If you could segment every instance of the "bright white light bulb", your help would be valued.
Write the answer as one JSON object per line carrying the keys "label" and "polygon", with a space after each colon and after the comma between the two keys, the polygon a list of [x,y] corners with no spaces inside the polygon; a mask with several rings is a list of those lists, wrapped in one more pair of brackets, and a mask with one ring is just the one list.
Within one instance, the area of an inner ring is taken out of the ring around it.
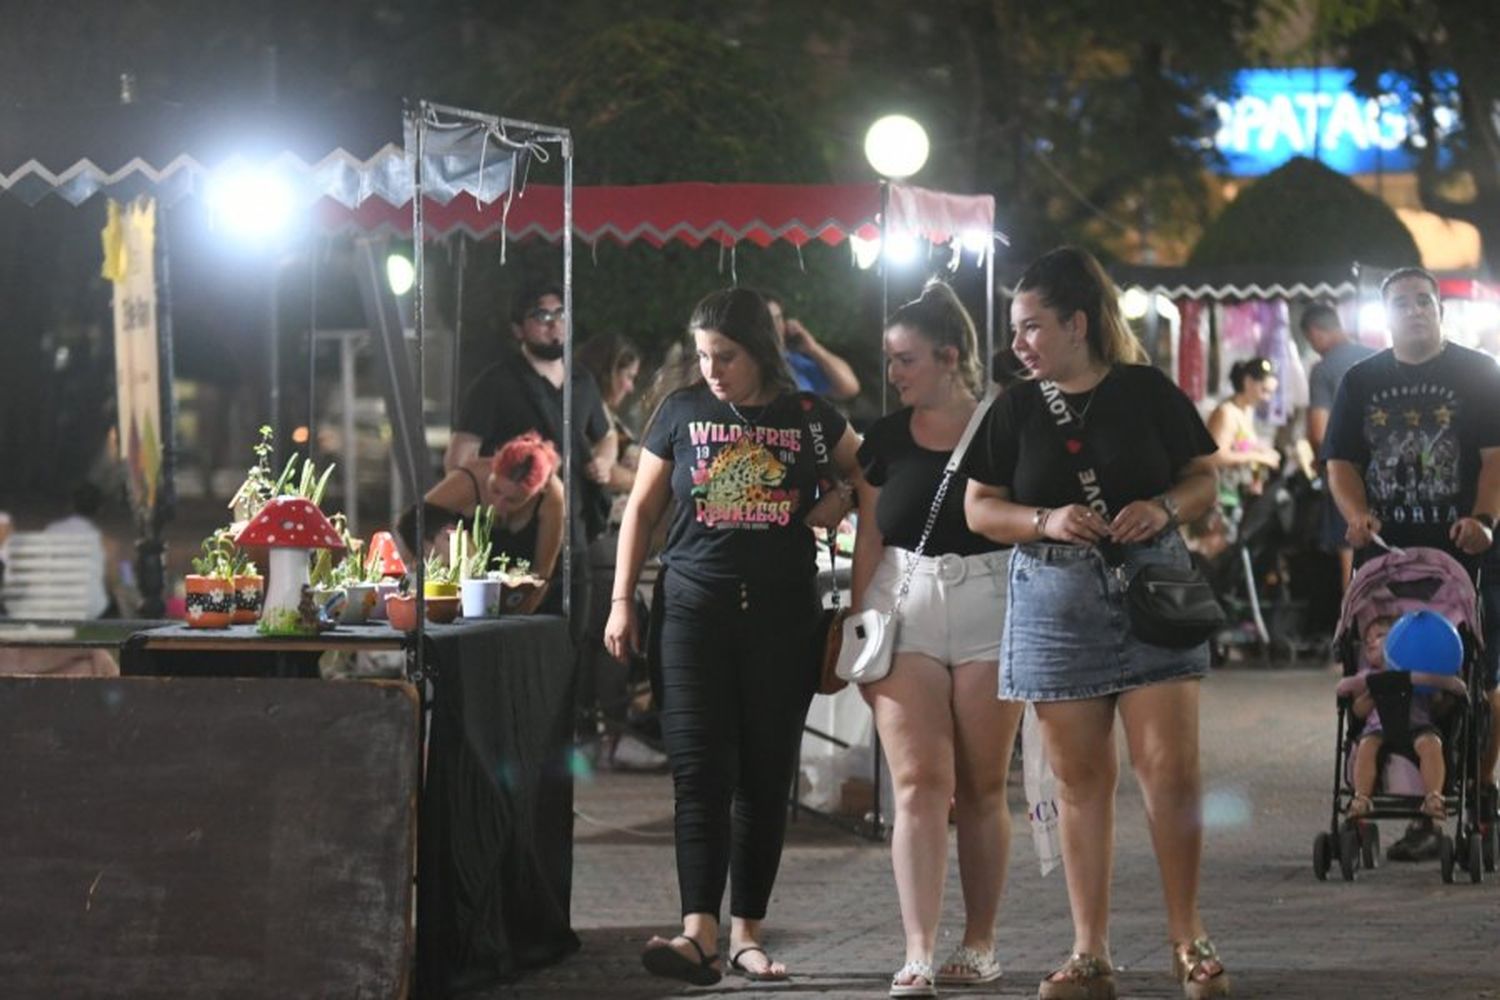
{"label": "bright white light bulb", "polygon": [[1150,296],[1141,288],[1133,286],[1124,291],[1120,298],[1120,307],[1125,318],[1131,320],[1139,320],[1145,316],[1150,306]]}
{"label": "bright white light bulb", "polygon": [[884,249],[884,259],[890,265],[898,267],[908,265],[917,259],[919,249],[916,239],[907,233],[890,234]]}
{"label": "bright white light bulb", "polygon": [[917,173],[927,161],[930,147],[925,129],[912,118],[902,115],[888,115],[877,120],[866,133],[863,149],[868,161],[876,171],[887,178],[902,179]]}
{"label": "bright white light bulb", "polygon": [[415,279],[415,270],[412,261],[400,254],[390,254],[386,262],[386,272],[388,283],[393,293],[398,296],[405,295],[413,286]]}
{"label": "bright white light bulb", "polygon": [[295,196],[291,184],[284,175],[268,167],[249,167],[241,166],[212,178],[207,186],[206,199],[215,224],[233,235],[249,242],[263,242],[285,231],[291,223],[295,207]]}

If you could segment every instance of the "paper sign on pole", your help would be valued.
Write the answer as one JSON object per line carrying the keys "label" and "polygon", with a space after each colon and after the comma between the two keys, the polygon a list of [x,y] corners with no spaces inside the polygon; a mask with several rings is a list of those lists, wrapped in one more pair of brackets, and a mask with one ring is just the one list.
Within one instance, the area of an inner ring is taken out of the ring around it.
{"label": "paper sign on pole", "polygon": [[121,460],[125,463],[132,501],[138,511],[150,511],[155,505],[161,467],[160,381],[154,246],[156,214],[154,201],[143,197],[126,206],[110,200],[108,207],[108,222],[102,234],[104,250],[103,275],[114,283],[113,301],[117,381],[118,436]]}

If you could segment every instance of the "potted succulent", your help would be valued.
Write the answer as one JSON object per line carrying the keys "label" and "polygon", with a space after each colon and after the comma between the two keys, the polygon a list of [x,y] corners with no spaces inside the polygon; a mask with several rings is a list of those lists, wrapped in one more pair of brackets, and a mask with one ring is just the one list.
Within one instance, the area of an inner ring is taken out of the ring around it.
{"label": "potted succulent", "polygon": [[235,603],[234,564],[229,553],[234,548],[225,531],[221,529],[202,542],[200,555],[191,560],[195,572],[185,578],[187,622],[190,627],[203,628],[224,628],[230,625]]}
{"label": "potted succulent", "polygon": [[490,572],[492,546],[490,534],[495,515],[493,506],[485,505],[476,510],[468,530],[460,535],[460,584],[462,611],[464,618],[496,617],[500,614],[503,580]]}
{"label": "potted succulent", "polygon": [[231,565],[233,572],[234,598],[234,609],[231,620],[233,624],[253,624],[259,619],[264,595],[264,580],[248,553],[233,544],[232,539],[227,539],[232,548]]}
{"label": "potted succulent", "polygon": [[502,611],[513,613],[519,611],[526,602],[546,585],[545,580],[532,574],[530,561],[524,559],[512,561],[508,555],[502,553],[496,560],[503,585],[502,596]]}
{"label": "potted succulent", "polygon": [[459,589],[459,567],[446,559],[440,553],[434,552],[428,555],[424,565],[424,595],[429,598],[438,597],[457,597]]}
{"label": "potted succulent", "polygon": [[459,591],[459,567],[444,560],[439,553],[432,553],[426,560],[424,566],[424,591],[427,620],[439,623],[450,623],[458,616],[460,604]]}
{"label": "potted succulent", "polygon": [[365,558],[362,541],[351,536],[339,526],[346,548],[346,556],[333,569],[332,577],[334,584],[342,588],[346,597],[344,608],[339,620],[345,624],[360,624],[370,619],[379,603],[379,587],[384,579],[380,564],[376,561]]}

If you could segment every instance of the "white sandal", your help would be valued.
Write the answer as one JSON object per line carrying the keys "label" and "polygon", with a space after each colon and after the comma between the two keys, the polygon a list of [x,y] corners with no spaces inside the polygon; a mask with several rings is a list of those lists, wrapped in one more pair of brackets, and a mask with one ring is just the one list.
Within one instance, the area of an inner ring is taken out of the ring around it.
{"label": "white sandal", "polygon": [[[1002,970],[993,950],[982,952],[965,945],[957,946],[939,967],[936,981],[937,985],[961,986],[987,984],[1002,978]],[[941,971],[951,967],[960,971],[954,972]]]}
{"label": "white sandal", "polygon": [[[933,967],[930,961],[913,960],[907,962],[893,975],[889,996],[898,998],[913,997],[937,997]],[[908,978],[908,983],[900,983],[896,981],[904,977]]]}

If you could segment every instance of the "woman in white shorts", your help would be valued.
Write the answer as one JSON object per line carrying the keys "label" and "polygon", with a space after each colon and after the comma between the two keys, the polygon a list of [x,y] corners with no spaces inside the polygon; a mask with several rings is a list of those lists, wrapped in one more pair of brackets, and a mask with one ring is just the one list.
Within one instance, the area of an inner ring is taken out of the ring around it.
{"label": "woman in white shorts", "polygon": [[[916,559],[910,590],[900,609],[893,665],[887,677],[861,689],[872,708],[893,779],[896,805],[892,858],[906,940],[905,963],[892,979],[891,996],[935,996],[937,985],[989,983],[1001,975],[994,948],[995,924],[1006,871],[1010,832],[1005,780],[1023,703],[997,700],[997,666],[1006,596],[1009,549],[969,532],[963,513],[964,478],[951,481],[922,557],[914,557],[947,462],[977,404],[980,370],[974,325],[950,287],[932,282],[918,299],[899,308],[888,322],[884,343],[889,377],[904,408],[880,419],[869,430],[860,449],[859,522],[852,583],[854,607],[891,610],[905,566]],[[933,961],[945,877],[950,800],[956,803],[959,866],[967,919],[961,943],[936,970]]]}

